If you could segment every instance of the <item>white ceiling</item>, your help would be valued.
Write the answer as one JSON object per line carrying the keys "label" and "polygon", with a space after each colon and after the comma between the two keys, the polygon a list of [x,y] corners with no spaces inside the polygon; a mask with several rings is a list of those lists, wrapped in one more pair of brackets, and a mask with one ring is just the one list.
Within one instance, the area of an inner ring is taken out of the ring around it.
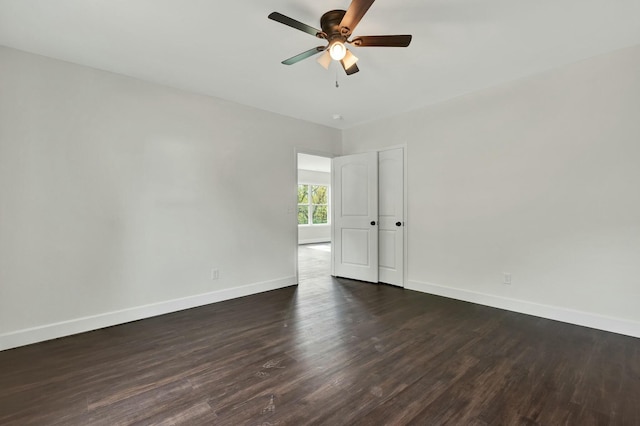
{"label": "white ceiling", "polygon": [[[355,31],[355,35],[413,34],[413,42],[408,48],[353,48],[361,71],[349,78],[340,70],[326,71],[311,58],[292,66],[281,65],[280,61],[320,44],[314,37],[267,19],[269,12],[276,11],[318,28],[319,17],[329,9],[348,8],[349,0],[85,0],[0,0],[0,45],[11,47],[191,91],[205,94],[337,128],[342,128],[416,108],[618,49],[640,44],[640,0],[377,0]],[[337,74],[340,87],[334,87]],[[335,113],[344,117],[335,121]]]}

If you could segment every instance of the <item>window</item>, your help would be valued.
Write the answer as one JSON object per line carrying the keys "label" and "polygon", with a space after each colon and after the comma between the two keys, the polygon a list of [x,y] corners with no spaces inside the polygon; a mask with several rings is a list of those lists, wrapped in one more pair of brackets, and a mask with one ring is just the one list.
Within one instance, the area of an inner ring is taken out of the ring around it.
{"label": "window", "polygon": [[328,216],[329,210],[328,206],[329,192],[329,187],[325,185],[318,185],[300,184],[298,187],[298,225],[307,225],[328,224]]}

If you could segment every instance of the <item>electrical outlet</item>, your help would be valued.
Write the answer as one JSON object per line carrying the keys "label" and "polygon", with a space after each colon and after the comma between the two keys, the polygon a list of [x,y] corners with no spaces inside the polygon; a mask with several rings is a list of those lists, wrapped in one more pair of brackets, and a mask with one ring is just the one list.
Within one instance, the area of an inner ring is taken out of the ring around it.
{"label": "electrical outlet", "polygon": [[512,283],[512,278],[511,273],[504,272],[503,275],[503,284],[507,285],[511,285]]}
{"label": "electrical outlet", "polygon": [[214,268],[215,269],[211,269],[211,280],[215,280],[219,279],[219,270]]}

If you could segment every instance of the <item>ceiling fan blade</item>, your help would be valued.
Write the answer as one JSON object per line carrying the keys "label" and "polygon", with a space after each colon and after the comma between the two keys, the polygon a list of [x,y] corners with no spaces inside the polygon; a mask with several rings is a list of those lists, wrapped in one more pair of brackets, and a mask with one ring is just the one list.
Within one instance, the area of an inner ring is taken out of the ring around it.
{"label": "ceiling fan blade", "polygon": [[316,54],[325,50],[327,48],[324,46],[320,46],[313,48],[292,57],[282,61],[282,64],[288,65],[292,65],[298,62]]}
{"label": "ceiling fan blade", "polygon": [[348,30],[344,30],[343,35],[347,36],[353,32],[360,21],[374,2],[374,0],[353,0],[350,5],[341,21],[340,26],[341,28],[345,28]]}
{"label": "ceiling fan blade", "polygon": [[312,27],[308,25],[276,12],[272,12],[272,13],[268,15],[268,18],[275,21],[299,30],[315,36],[318,34],[322,33],[321,30]]}
{"label": "ceiling fan blade", "polygon": [[318,63],[326,69],[328,70],[331,63],[332,59],[328,50],[325,50],[325,51],[317,60]]}
{"label": "ceiling fan blade", "polygon": [[354,38],[351,42],[353,45],[361,47],[408,47],[412,39],[412,35],[383,35],[381,36],[362,36]]}
{"label": "ceiling fan blade", "polygon": [[358,68],[357,64],[353,63],[354,64],[347,68],[346,64],[345,64],[344,60],[339,61],[342,65],[347,75],[351,75],[356,73],[359,72],[359,68]]}

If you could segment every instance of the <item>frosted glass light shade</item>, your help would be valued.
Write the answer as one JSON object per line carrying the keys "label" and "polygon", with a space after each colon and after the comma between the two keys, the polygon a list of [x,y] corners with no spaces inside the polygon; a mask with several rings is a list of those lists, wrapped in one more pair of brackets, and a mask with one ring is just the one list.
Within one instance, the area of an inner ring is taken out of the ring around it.
{"label": "frosted glass light shade", "polygon": [[325,50],[320,56],[317,60],[317,62],[321,64],[324,68],[328,70],[331,63],[332,59],[328,50]]}
{"label": "frosted glass light shade", "polygon": [[344,68],[347,69],[351,68],[358,60],[358,58],[354,55],[347,49],[345,56],[342,62],[343,62]]}

